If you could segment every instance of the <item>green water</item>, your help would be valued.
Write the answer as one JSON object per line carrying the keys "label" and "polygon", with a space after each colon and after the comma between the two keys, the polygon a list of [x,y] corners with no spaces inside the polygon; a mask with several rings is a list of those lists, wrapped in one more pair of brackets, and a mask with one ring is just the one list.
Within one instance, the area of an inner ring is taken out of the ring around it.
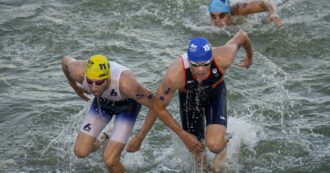
{"label": "green water", "polygon": [[[330,172],[330,42],[330,3],[326,0],[313,1],[301,0],[273,0],[278,6],[278,11],[283,20],[283,26],[279,29],[264,23],[265,14],[253,15],[239,25],[222,29],[211,27],[206,5],[208,1],[159,0],[149,1],[67,0],[29,0],[0,0],[0,138],[0,171],[5,173],[28,172],[78,172],[106,172],[102,159],[102,149],[84,159],[79,159],[74,156],[72,149],[78,130],[90,103],[82,101],[69,86],[61,69],[60,62],[62,55],[69,55],[79,59],[86,59],[93,54],[100,53],[107,55],[110,59],[129,67],[136,75],[139,81],[153,90],[157,88],[170,63],[178,56],[185,52],[189,41],[192,37],[201,36],[207,37],[213,46],[222,45],[241,29],[247,32],[253,43],[254,55],[253,65],[247,70],[238,67],[239,60],[244,55],[244,51],[240,51],[235,62],[228,72],[225,78],[228,90],[229,115],[228,130],[235,135],[228,146],[228,166],[223,172],[243,172],[258,173],[277,172],[283,173],[320,172]],[[154,173],[159,172],[194,172],[191,160],[182,142],[158,120],[143,145],[141,151],[133,154],[124,152],[122,160],[128,172]],[[179,121],[178,99],[176,97],[168,108]],[[147,111],[143,108],[135,127],[134,132],[138,130]]]}

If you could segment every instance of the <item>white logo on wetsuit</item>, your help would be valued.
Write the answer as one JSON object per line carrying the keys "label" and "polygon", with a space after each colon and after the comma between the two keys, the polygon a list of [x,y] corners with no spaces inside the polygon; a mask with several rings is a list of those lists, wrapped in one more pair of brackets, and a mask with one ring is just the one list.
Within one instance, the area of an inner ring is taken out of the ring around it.
{"label": "white logo on wetsuit", "polygon": [[216,77],[220,76],[219,75],[218,71],[215,67],[214,69],[213,67],[212,72],[215,76]]}

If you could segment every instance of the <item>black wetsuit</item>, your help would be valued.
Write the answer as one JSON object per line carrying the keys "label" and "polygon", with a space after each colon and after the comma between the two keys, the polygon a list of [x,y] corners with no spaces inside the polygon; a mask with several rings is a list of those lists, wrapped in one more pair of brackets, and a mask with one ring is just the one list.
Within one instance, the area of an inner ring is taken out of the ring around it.
{"label": "black wetsuit", "polygon": [[213,60],[212,59],[211,68],[211,73],[208,78],[200,83],[194,79],[190,71],[189,67],[185,69],[186,81],[186,85],[184,90],[179,91],[180,109],[181,120],[183,129],[196,136],[200,140],[204,139],[205,123],[204,116],[206,119],[206,125],[213,124],[218,124],[222,125],[227,126],[227,113],[226,92],[226,88],[222,73]]}

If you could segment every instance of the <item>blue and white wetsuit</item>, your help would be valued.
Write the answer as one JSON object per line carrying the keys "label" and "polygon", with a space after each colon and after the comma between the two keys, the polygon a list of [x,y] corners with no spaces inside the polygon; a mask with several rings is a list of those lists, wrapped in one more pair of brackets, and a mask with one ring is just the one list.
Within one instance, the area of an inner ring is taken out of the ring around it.
{"label": "blue and white wetsuit", "polygon": [[[115,116],[114,125],[110,139],[111,140],[126,144],[135,123],[136,119],[141,107],[141,105],[132,99],[124,99],[121,95],[119,88],[119,82],[121,73],[125,70],[129,70],[127,68],[119,64],[114,62],[110,62],[110,76],[111,82],[109,88],[105,91],[104,91],[100,97],[95,97],[83,123],[81,127],[80,131],[95,137],[97,137],[106,126],[111,120],[114,114]],[[83,82],[83,87],[87,92],[91,93],[90,89],[86,80],[86,75]]]}

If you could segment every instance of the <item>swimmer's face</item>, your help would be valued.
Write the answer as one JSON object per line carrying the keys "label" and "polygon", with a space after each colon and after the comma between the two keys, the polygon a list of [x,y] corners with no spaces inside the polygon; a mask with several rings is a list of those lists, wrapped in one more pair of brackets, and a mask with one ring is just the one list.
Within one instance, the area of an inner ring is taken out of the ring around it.
{"label": "swimmer's face", "polygon": [[87,78],[87,82],[89,87],[91,91],[94,96],[101,96],[102,94],[107,88],[109,80],[107,77],[107,79],[99,80],[91,80]]}
{"label": "swimmer's face", "polygon": [[224,25],[229,25],[231,21],[231,17],[230,13],[214,12],[212,13],[210,13],[210,15],[212,22],[215,26],[222,27],[226,26]]}
{"label": "swimmer's face", "polygon": [[209,61],[201,62],[197,63],[197,62],[190,61],[190,70],[195,79],[201,81],[201,80],[205,80],[208,76],[210,71],[211,64],[211,60],[207,60]]}

